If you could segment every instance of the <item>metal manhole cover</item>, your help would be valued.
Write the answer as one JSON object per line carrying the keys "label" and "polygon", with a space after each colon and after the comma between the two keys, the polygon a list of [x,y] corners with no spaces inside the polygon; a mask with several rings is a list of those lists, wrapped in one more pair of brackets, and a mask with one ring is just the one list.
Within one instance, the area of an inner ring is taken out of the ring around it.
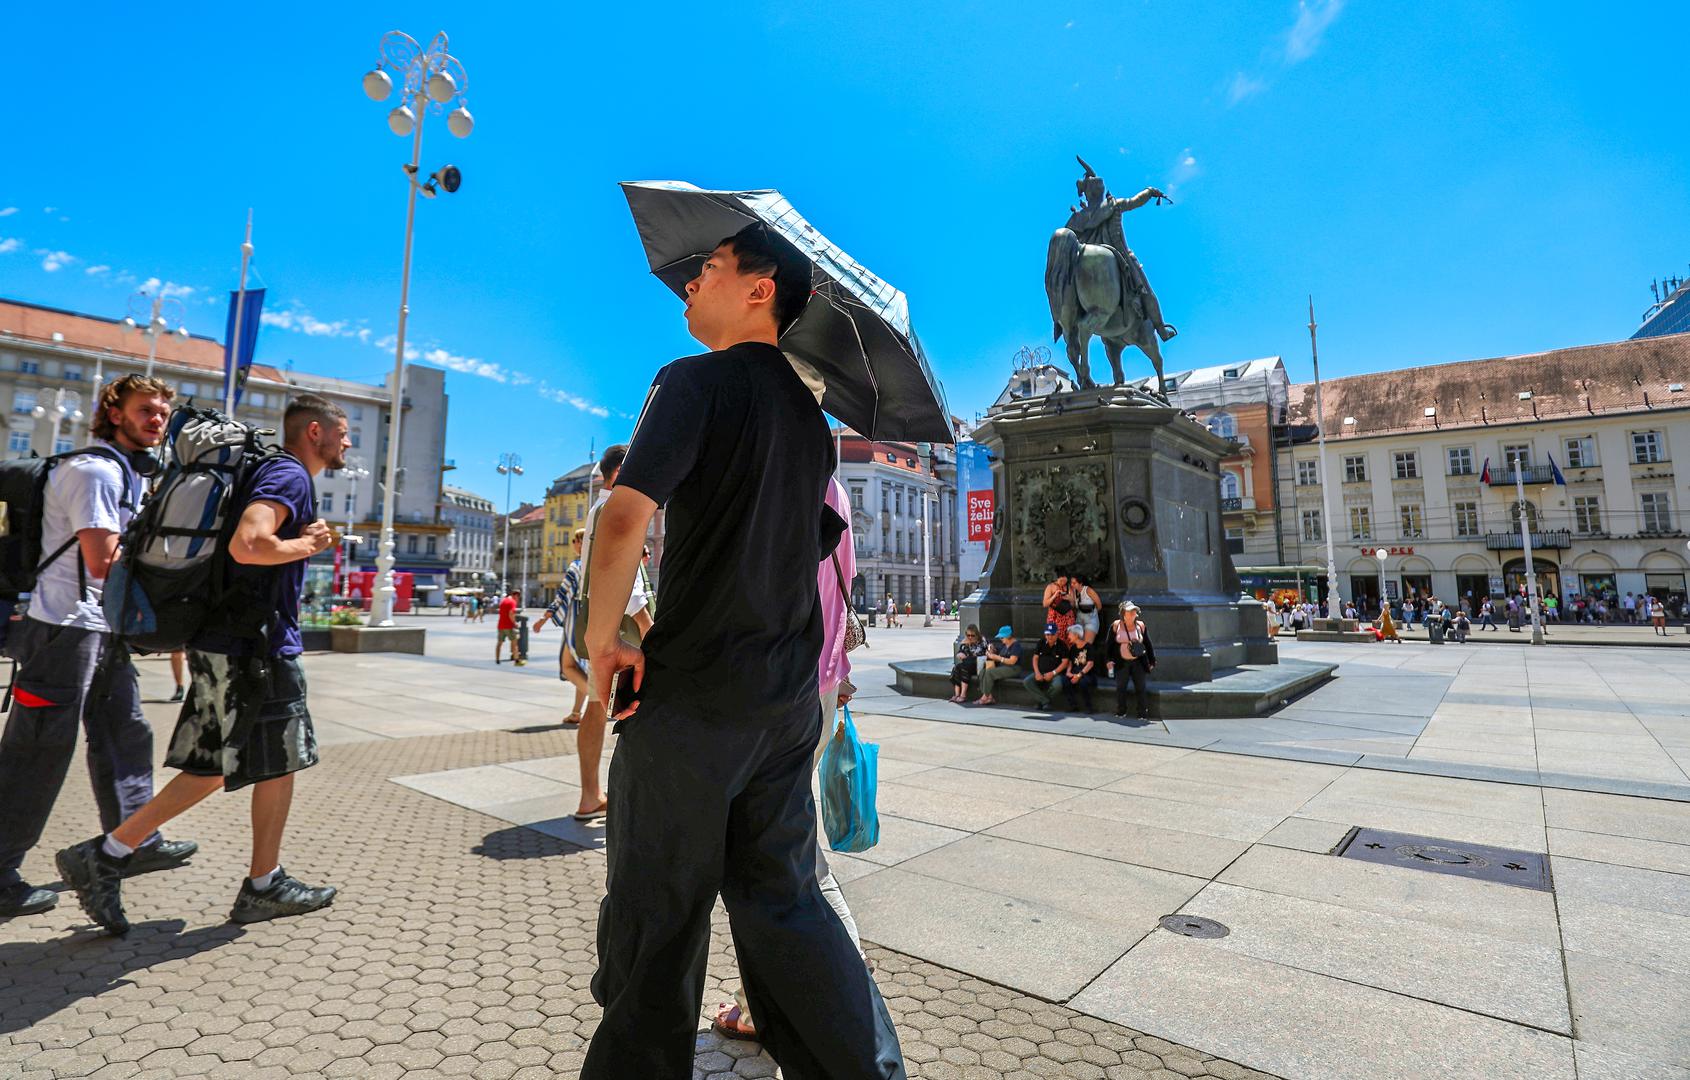
{"label": "metal manhole cover", "polygon": [[1379,864],[1407,867],[1513,885],[1540,891],[1553,891],[1547,857],[1540,853],[1499,848],[1446,839],[1411,835],[1354,826],[1332,852],[1336,856]]}
{"label": "metal manhole cover", "polygon": [[1166,915],[1158,922],[1162,929],[1184,936],[1196,938],[1218,938],[1226,936],[1230,933],[1229,928],[1217,921],[1201,917],[1178,914]]}

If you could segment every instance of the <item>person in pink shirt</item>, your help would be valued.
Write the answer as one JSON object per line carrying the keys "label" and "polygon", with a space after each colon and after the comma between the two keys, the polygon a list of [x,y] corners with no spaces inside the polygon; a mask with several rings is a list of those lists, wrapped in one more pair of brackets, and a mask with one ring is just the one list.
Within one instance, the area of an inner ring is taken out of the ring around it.
{"label": "person in pink shirt", "polygon": [[[818,594],[823,616],[824,641],[818,669],[822,717],[821,738],[816,751],[816,762],[839,728],[839,708],[850,701],[855,689],[849,680],[851,665],[845,646],[846,612],[850,602],[849,585],[856,573],[854,537],[850,525],[851,512],[847,492],[836,476],[830,483],[825,503],[847,523],[832,556],[818,566]],[[712,1023],[716,1031],[729,1039],[755,1040],[757,1036],[743,986],[734,993],[735,1001],[720,1004]],[[856,924],[819,844],[816,857],[816,879],[823,895],[842,923],[861,954],[862,948]]]}

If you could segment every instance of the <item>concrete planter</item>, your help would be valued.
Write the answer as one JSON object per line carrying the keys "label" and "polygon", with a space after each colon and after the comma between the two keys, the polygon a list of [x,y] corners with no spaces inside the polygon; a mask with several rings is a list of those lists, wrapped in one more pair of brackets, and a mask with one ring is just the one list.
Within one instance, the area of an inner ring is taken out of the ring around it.
{"label": "concrete planter", "polygon": [[331,628],[332,645],[333,651],[353,653],[394,652],[424,654],[426,627],[394,627],[336,626]]}

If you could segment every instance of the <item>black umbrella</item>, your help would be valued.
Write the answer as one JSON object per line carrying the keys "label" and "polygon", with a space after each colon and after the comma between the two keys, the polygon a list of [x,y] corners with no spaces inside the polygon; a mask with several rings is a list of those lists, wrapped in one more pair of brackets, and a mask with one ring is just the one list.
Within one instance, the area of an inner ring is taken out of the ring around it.
{"label": "black umbrella", "polygon": [[678,180],[621,183],[653,273],[680,297],[718,242],[759,220],[795,247],[811,264],[813,295],[801,315],[779,339],[782,350],[814,367],[826,382],[822,408],[864,436],[875,439],[953,443],[954,435],[943,391],[910,324],[906,297],[827,240],[775,190],[711,191]]}

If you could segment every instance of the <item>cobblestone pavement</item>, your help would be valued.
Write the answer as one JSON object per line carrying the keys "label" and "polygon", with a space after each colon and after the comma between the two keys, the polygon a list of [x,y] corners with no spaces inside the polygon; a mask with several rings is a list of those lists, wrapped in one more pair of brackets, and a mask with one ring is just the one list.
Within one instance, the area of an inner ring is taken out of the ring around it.
{"label": "cobblestone pavement", "polygon": [[[124,940],[104,937],[86,923],[69,895],[50,914],[0,923],[0,1077],[325,1077],[470,1076],[487,1079],[575,1076],[599,1013],[588,991],[603,856],[387,782],[389,777],[573,752],[573,739],[563,733],[486,731],[339,745],[300,779],[285,856],[289,870],[309,882],[335,883],[343,890],[332,908],[316,915],[242,928],[224,921],[244,869],[249,832],[245,796],[216,796],[176,823],[169,835],[199,840],[202,850],[189,867],[130,880],[124,891],[133,929]],[[1212,1076],[1233,1080],[1264,1074],[887,950],[872,948],[879,981],[899,1026],[913,1077],[1106,1077],[1115,1080]],[[41,846],[24,865],[31,881],[52,882],[51,851],[89,835],[95,818],[88,788],[73,774]],[[718,1040],[701,1021],[696,1076],[771,1076],[775,1066],[752,1047]],[[725,997],[733,969],[731,947],[719,909],[705,1009]]]}

